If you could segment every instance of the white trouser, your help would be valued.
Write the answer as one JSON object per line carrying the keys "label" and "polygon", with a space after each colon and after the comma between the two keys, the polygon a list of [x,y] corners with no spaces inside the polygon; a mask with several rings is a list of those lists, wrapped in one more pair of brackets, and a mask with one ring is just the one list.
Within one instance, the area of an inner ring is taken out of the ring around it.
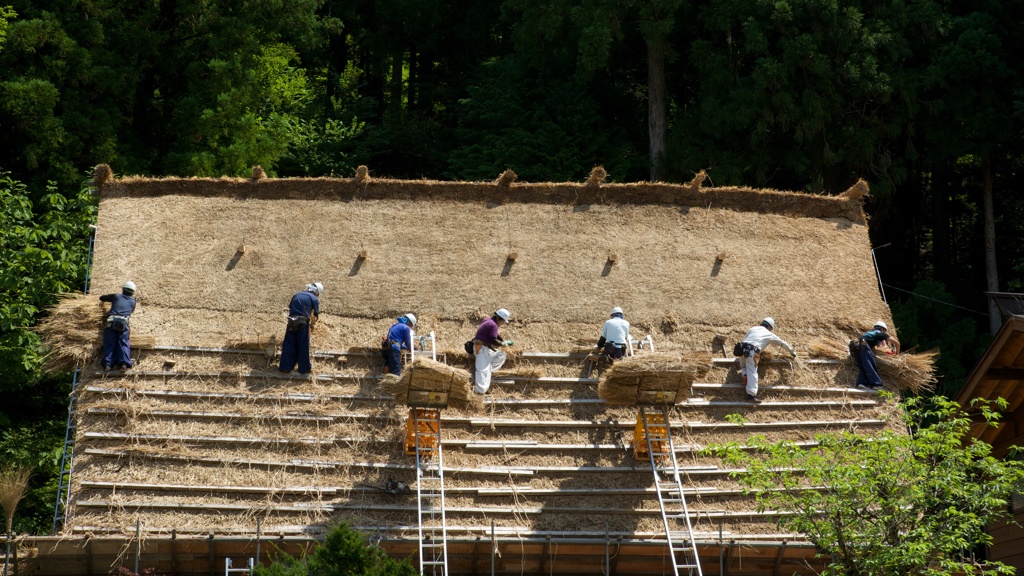
{"label": "white trouser", "polygon": [[474,392],[481,394],[486,394],[490,387],[492,372],[502,367],[506,360],[506,353],[501,350],[491,350],[489,347],[481,345],[476,352],[475,361],[475,381]]}
{"label": "white trouser", "polygon": [[758,382],[757,355],[753,355],[741,357],[741,373],[745,374],[746,378],[746,393],[756,397],[758,390]]}

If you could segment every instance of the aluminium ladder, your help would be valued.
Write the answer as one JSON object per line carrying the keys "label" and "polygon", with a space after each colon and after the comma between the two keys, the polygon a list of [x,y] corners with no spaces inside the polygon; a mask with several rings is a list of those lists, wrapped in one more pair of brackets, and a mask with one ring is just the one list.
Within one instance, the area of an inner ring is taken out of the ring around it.
{"label": "aluminium ladder", "polygon": [[60,464],[60,470],[58,478],[58,485],[52,529],[52,534],[56,534],[64,525],[68,518],[74,454],[77,426],[77,412],[76,408],[78,391],[80,370],[76,369],[73,375],[72,389],[69,397],[68,416],[64,444]]}
{"label": "aluminium ladder", "polygon": [[[677,576],[702,576],[687,505],[679,472],[671,431],[668,405],[652,406],[639,405],[647,451],[651,465],[658,499],[673,567],[673,573]],[[673,534],[673,520],[681,523],[683,530],[678,530]]]}
{"label": "aluminium ladder", "polygon": [[440,433],[440,409],[426,408],[412,408],[410,411],[414,432],[417,479],[417,500],[420,572],[423,576],[448,576],[445,500],[442,449]]}

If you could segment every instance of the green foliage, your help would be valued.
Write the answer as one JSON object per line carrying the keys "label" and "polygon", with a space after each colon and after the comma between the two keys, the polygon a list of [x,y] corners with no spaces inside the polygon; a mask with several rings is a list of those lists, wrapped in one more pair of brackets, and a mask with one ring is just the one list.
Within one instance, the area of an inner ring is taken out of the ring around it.
{"label": "green foliage", "polygon": [[11,6],[0,6],[0,48],[1,50],[6,39],[6,36],[8,21],[16,16],[16,13]]}
{"label": "green foliage", "polygon": [[95,216],[95,204],[86,188],[70,198],[60,195],[52,183],[36,206],[30,199],[28,188],[5,173],[0,173],[0,390],[18,389],[34,383],[38,377],[36,371],[40,362],[39,339],[29,330],[41,310],[54,302],[54,294],[80,289],[85,276],[89,227]]}
{"label": "green foliage", "polygon": [[453,150],[449,158],[450,176],[461,179],[490,180],[510,166],[521,179],[528,181],[564,181],[584,179],[593,166],[602,164],[613,178],[630,173],[638,161],[642,165],[644,160],[630,145],[623,133],[608,129],[586,84],[571,77],[559,80],[538,78],[516,60],[498,60],[484,66],[477,82],[468,88],[468,97],[460,101],[462,123],[455,134],[463,145]]}
{"label": "green foliage", "polygon": [[63,435],[66,423],[58,418],[44,421],[20,422],[16,425],[0,427],[0,461],[5,466],[33,469],[28,491],[19,508],[14,520],[14,530],[19,533],[47,534],[52,530],[53,508],[56,500],[59,465],[63,447]]}
{"label": "green foliage", "polygon": [[363,535],[341,523],[330,531],[323,542],[308,556],[302,559],[297,559],[286,555],[283,559],[268,566],[258,566],[254,572],[254,576],[415,576],[417,572],[408,560],[400,562],[391,558],[381,549],[367,544]]}
{"label": "green foliage", "polygon": [[[847,432],[818,435],[816,448],[801,447],[790,441],[770,443],[763,437],[751,437],[746,444],[757,448],[750,454],[736,445],[710,446],[708,452],[723,458],[728,464],[747,469],[734,475],[745,488],[755,494],[760,511],[779,511],[776,521],[781,528],[802,532],[831,563],[826,573],[835,576],[925,574],[1006,574],[1013,570],[997,562],[975,565],[960,555],[991,540],[984,530],[993,521],[1008,518],[1009,497],[1024,486],[1024,462],[994,458],[989,445],[970,437],[971,419],[959,405],[940,396],[929,400],[913,398],[906,401],[905,421],[911,434],[889,430],[871,438]],[[993,426],[999,415],[991,406],[979,401],[977,414]],[[996,406],[1005,409],[1005,400]]]}

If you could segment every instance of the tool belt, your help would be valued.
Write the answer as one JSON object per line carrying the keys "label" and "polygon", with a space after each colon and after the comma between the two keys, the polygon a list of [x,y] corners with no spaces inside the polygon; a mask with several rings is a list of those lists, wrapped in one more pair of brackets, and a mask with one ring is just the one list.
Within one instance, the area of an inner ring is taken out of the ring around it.
{"label": "tool belt", "polygon": [[750,357],[759,354],[761,350],[752,344],[745,342],[738,342],[734,347],[733,354],[737,357]]}
{"label": "tool belt", "polygon": [[116,332],[121,333],[129,329],[129,316],[119,315],[109,315],[106,322],[106,327]]}
{"label": "tool belt", "polygon": [[309,323],[309,318],[305,316],[289,316],[288,318],[286,330],[289,332],[295,332],[304,326],[307,326]]}

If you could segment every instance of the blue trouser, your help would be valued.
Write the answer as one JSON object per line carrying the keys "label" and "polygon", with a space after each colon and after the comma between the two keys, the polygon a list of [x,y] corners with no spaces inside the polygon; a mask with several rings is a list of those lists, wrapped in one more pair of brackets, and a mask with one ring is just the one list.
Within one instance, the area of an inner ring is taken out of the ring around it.
{"label": "blue trouser", "polygon": [[389,373],[396,375],[400,375],[401,371],[401,349],[393,346],[388,346],[383,352],[386,367]]}
{"label": "blue trouser", "polygon": [[858,366],[860,369],[857,380],[858,385],[862,384],[867,386],[882,387],[882,382],[880,376],[877,370],[875,359],[871,347],[862,341],[855,356]]}
{"label": "blue trouser", "polygon": [[298,364],[298,370],[302,375],[310,372],[312,368],[309,349],[310,341],[308,324],[301,326],[294,331],[286,331],[282,344],[279,370],[283,372],[291,372]]}
{"label": "blue trouser", "polygon": [[122,332],[118,332],[109,328],[105,328],[103,338],[103,356],[101,362],[101,366],[107,368],[116,367],[120,365],[134,366],[130,354],[130,339],[129,341],[130,329],[126,329]]}

